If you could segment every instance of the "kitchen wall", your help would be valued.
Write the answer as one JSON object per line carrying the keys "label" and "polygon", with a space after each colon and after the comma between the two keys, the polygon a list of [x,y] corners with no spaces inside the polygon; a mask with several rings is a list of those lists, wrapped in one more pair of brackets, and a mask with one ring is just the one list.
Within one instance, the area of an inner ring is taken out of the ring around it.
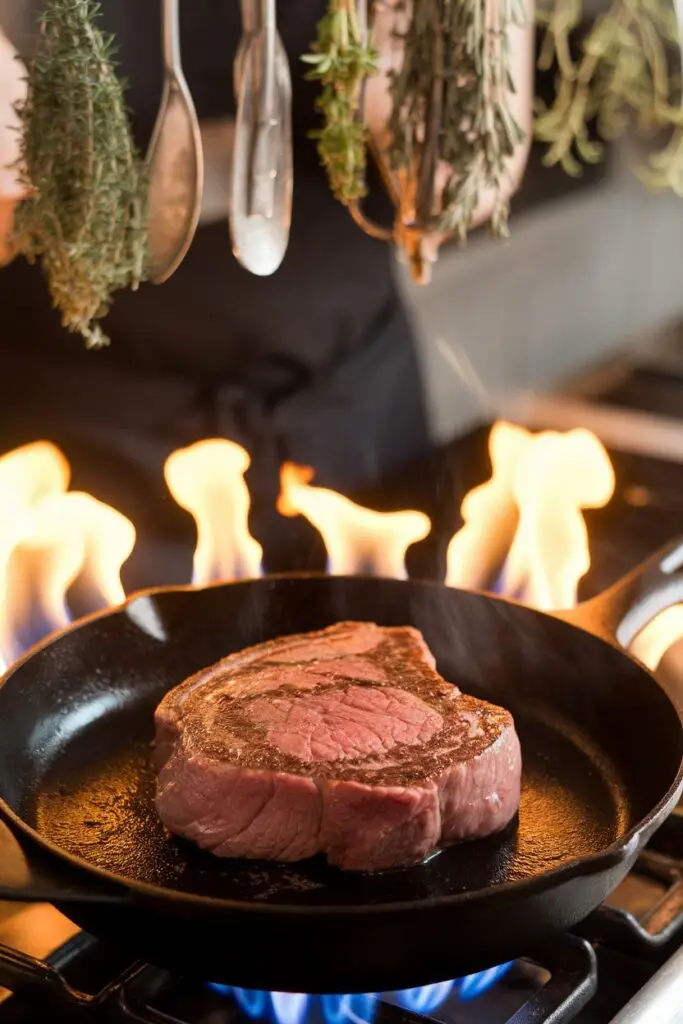
{"label": "kitchen wall", "polygon": [[510,389],[547,389],[638,335],[683,312],[683,200],[669,194],[651,194],[644,190],[632,173],[625,151],[614,154],[606,182],[525,212],[512,220],[512,241],[503,246],[484,237],[474,239],[466,249],[444,249],[430,287],[417,289],[399,272],[420,332],[420,349],[429,400],[434,438],[443,441],[490,414]]}

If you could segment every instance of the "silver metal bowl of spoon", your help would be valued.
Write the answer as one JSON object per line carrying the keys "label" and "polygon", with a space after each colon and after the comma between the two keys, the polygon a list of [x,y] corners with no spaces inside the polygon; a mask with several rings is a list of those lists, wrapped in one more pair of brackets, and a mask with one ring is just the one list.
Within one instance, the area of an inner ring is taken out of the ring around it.
{"label": "silver metal bowl of spoon", "polygon": [[162,101],[147,156],[148,180],[148,278],[155,283],[163,283],[176,271],[189,249],[199,221],[202,201],[204,170],[201,134],[193,101],[183,73],[181,59],[178,0],[162,0],[164,79]]}

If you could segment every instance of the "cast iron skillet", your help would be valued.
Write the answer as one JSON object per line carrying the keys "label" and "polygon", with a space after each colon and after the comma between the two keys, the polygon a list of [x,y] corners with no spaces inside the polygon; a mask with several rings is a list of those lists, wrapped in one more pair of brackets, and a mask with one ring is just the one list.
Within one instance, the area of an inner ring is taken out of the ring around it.
{"label": "cast iron skillet", "polygon": [[[116,611],[89,620],[35,650],[8,673],[0,687],[0,811],[7,822],[0,862],[0,897],[50,901],[87,931],[125,945],[143,959],[249,988],[315,992],[380,991],[456,977],[525,954],[556,929],[568,930],[595,908],[627,873],[641,847],[674,806],[682,790],[683,729],[677,707],[651,675],[608,639],[613,629],[623,645],[660,609],[683,598],[682,545],[655,558],[615,588],[562,621],[503,599],[426,583],[357,578],[275,577],[199,590],[168,590],[140,595]],[[421,866],[372,876],[343,873],[316,859],[296,866],[219,860],[163,833],[153,808],[154,779],[148,759],[154,708],[166,691],[194,671],[231,651],[278,635],[317,629],[344,619],[373,620],[386,625],[412,624],[422,631],[446,678],[513,711],[521,739],[526,775],[519,819],[502,835],[448,849]]]}

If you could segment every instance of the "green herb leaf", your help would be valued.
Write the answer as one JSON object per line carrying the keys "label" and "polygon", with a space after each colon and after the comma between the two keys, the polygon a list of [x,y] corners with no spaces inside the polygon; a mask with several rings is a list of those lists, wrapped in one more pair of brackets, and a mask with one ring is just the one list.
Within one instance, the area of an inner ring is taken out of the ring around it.
{"label": "green herb leaf", "polygon": [[306,79],[320,82],[322,89],[315,105],[323,120],[322,127],[309,134],[316,141],[321,162],[326,169],[331,188],[336,198],[346,205],[363,197],[366,193],[365,173],[366,169],[368,134],[361,115],[361,103],[363,83],[367,77],[378,72],[378,54],[363,41],[355,9],[355,0],[329,0],[328,11],[318,24],[317,39],[313,46],[313,52],[300,58],[311,67]]}
{"label": "green herb leaf", "polygon": [[607,141],[618,138],[635,122],[644,130],[654,134],[664,128],[675,128],[665,147],[650,157],[647,167],[638,172],[640,179],[653,188],[671,187],[676,193],[683,178],[683,110],[680,97],[680,41],[675,6],[664,0],[613,0],[607,10],[596,20],[583,40],[578,58],[572,59],[569,34],[581,23],[582,0],[545,0],[536,17],[545,30],[541,67],[550,68],[555,59],[558,69],[558,86],[554,105],[548,110],[541,111],[535,125],[535,137],[549,146],[545,159],[547,165],[559,164],[571,174],[581,173],[581,163],[595,163],[602,158],[604,147],[589,137],[587,124],[595,118],[600,136]]}
{"label": "green herb leaf", "polygon": [[36,51],[28,73],[28,97],[18,110],[22,124],[21,173],[30,196],[18,205],[14,231],[16,248],[30,261],[41,260],[54,305],[59,309],[64,327],[82,335],[89,347],[99,347],[108,341],[99,322],[109,309],[114,291],[127,287],[136,288],[144,276],[146,253],[146,185],[143,163],[134,148],[122,88],[113,65],[114,41],[97,27],[99,4],[94,0],[45,0]]}
{"label": "green herb leaf", "polygon": [[[417,218],[424,231],[455,234],[464,241],[483,192],[491,190],[496,198],[489,227],[495,236],[507,238],[508,203],[505,197],[508,159],[524,135],[509,109],[509,96],[514,88],[510,72],[509,29],[524,22],[524,5],[518,0],[499,0],[495,22],[487,17],[487,0],[422,0],[412,4],[407,29],[395,33],[403,46],[403,63],[391,76],[392,109],[388,127],[391,139],[387,150],[394,170],[402,173],[402,192],[407,209],[413,195]],[[436,167],[446,167],[448,175],[442,194],[436,192]]]}

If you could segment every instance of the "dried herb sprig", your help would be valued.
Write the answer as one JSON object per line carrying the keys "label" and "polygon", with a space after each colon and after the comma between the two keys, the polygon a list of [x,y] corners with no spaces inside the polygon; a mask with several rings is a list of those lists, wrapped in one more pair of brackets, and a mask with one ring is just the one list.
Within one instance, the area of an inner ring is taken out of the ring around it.
{"label": "dried herb sprig", "polygon": [[675,129],[667,145],[652,156],[639,176],[653,187],[669,187],[683,195],[683,115],[680,98],[680,79],[676,65],[680,59],[680,34],[674,5],[665,0],[613,0],[608,8],[594,23],[583,40],[578,57],[574,57],[570,48],[570,35],[582,25],[582,0],[553,0],[541,5],[537,17],[545,32],[539,64],[543,70],[556,66],[558,71],[555,103],[548,109],[540,107],[535,129],[537,139],[548,144],[545,160],[547,165],[559,164],[571,175],[580,175],[582,162],[595,163],[601,159],[604,148],[600,140],[590,137],[588,125],[595,119],[599,135],[606,140],[618,138],[633,121],[644,131],[652,134],[664,129]]}
{"label": "dried herb sprig", "polygon": [[[388,127],[390,138],[390,158],[394,170],[403,173],[403,182],[414,180],[416,218],[439,233],[455,233],[464,241],[483,191],[493,190],[495,203],[490,225],[495,236],[507,235],[508,204],[504,191],[508,160],[524,135],[509,109],[509,95],[515,91],[510,73],[509,28],[524,21],[525,13],[521,0],[499,0],[494,17],[489,16],[487,0],[422,0],[397,6],[397,15],[410,18],[405,32],[397,34],[403,46],[403,64],[391,76],[392,111]],[[435,188],[437,167],[446,171],[445,184],[439,196]]]}
{"label": "dried herb sprig", "polygon": [[362,198],[366,193],[365,175],[366,169],[368,133],[361,116],[362,92],[365,79],[378,72],[378,55],[369,42],[364,39],[356,8],[356,0],[330,0],[327,12],[318,24],[317,37],[310,53],[303,56],[302,60],[311,66],[306,79],[320,81],[322,88],[315,107],[323,116],[323,127],[310,134],[317,142],[321,162],[326,169],[333,194],[345,205]]}
{"label": "dried herb sprig", "polygon": [[113,65],[113,39],[98,28],[99,3],[94,0],[45,0],[36,52],[28,71],[28,97],[19,109],[22,131],[20,170],[30,197],[20,203],[15,216],[15,246],[29,261],[41,260],[54,305],[59,309],[63,325],[70,331],[81,333],[90,348],[108,343],[99,320],[107,313],[115,290],[137,286],[143,278],[146,255],[145,187],[143,163],[135,150],[124,102],[123,88]]}

